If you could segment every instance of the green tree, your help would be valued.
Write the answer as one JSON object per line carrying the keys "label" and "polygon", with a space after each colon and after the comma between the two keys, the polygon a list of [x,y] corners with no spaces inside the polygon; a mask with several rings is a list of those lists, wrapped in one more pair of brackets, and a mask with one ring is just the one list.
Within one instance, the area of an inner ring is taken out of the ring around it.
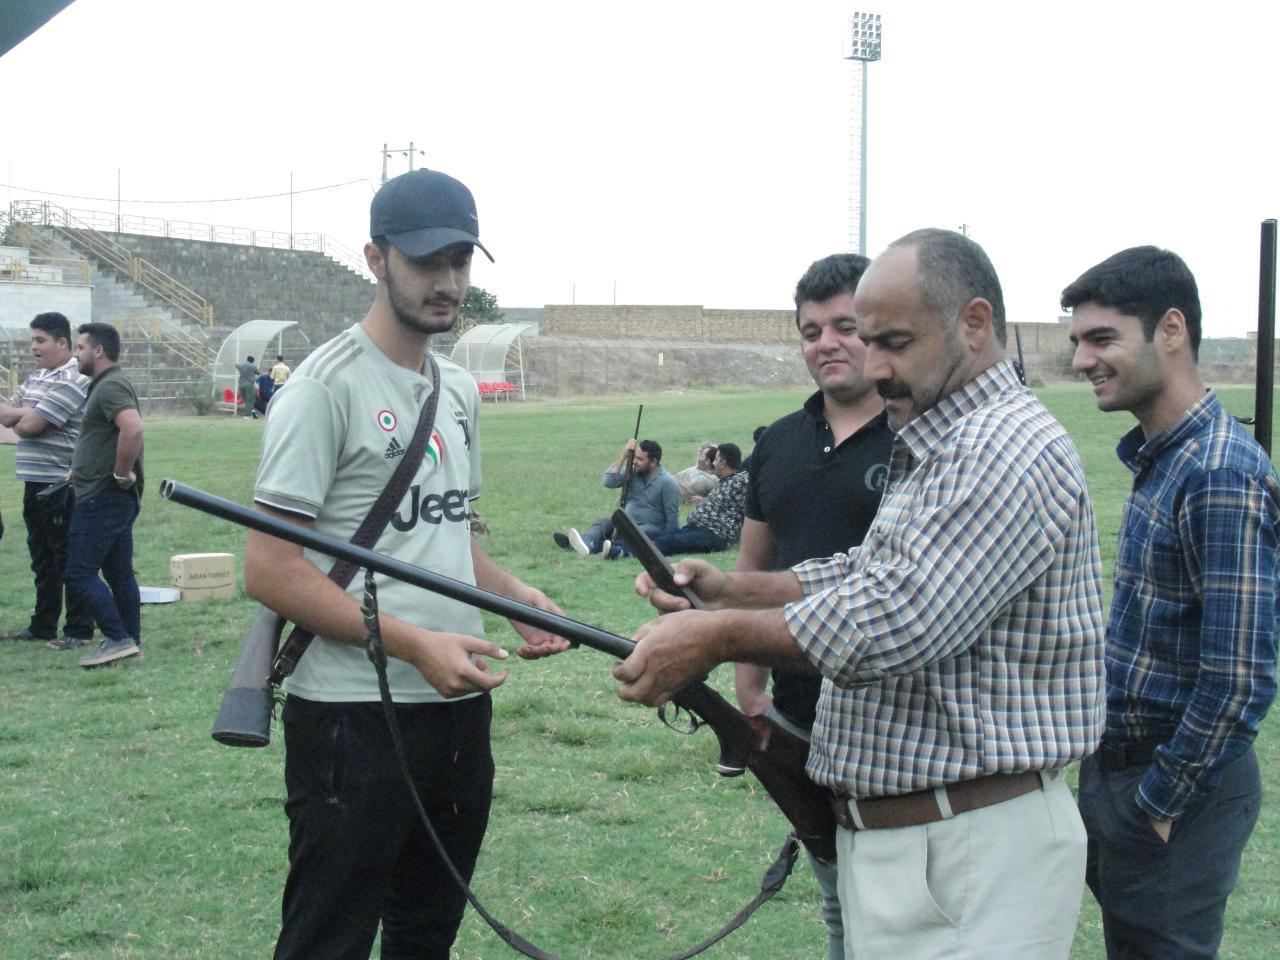
{"label": "green tree", "polygon": [[484,289],[473,285],[469,285],[462,309],[462,315],[477,324],[496,323],[502,322],[503,312],[499,307],[496,296]]}

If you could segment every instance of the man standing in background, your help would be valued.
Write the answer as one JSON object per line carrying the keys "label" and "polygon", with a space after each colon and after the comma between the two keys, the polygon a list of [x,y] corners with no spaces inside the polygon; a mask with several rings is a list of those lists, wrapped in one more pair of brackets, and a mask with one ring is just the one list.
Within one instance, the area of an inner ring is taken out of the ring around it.
{"label": "man standing in background", "polygon": [[249,355],[243,363],[237,365],[238,381],[238,388],[243,405],[242,415],[247,418],[256,418],[257,414],[254,403],[255,395],[255,384],[258,373],[253,355]]}
{"label": "man standing in background", "polygon": [[93,619],[85,602],[71,591],[66,591],[66,622],[60,639],[57,628],[62,614],[68,534],[75,502],[67,481],[71,472],[73,451],[80,428],[88,382],[72,352],[70,323],[62,313],[50,312],[37,315],[30,323],[32,352],[40,368],[28,377],[10,403],[0,407],[0,424],[12,428],[19,438],[15,458],[17,479],[24,483],[23,512],[36,593],[35,608],[28,626],[9,635],[14,640],[43,640],[51,650],[70,650],[89,644],[93,635]]}
{"label": "man standing in background", "polygon": [[90,668],[141,655],[140,596],[133,570],[132,528],[139,512],[143,483],[143,432],[136,392],[119,366],[120,338],[115,328],[102,322],[80,325],[76,353],[81,371],[91,378],[81,431],[74,452],[72,477],[77,502],[69,535],[66,575],[67,588],[87,603],[104,638],[96,651],[79,659],[80,667]]}
{"label": "man standing in background", "polygon": [[[795,289],[796,321],[806,366],[818,389],[801,409],[778,420],[757,437],[752,456],[737,571],[783,571],[807,560],[843,553],[861,543],[874,517],[883,493],[893,435],[888,426],[882,398],[863,375],[866,347],[859,338],[853,311],[854,291],[870,260],[857,254],[837,254],[812,263]],[[766,691],[770,668],[740,662],[735,667],[735,688],[740,705],[747,715],[764,715],[809,742],[823,680],[817,672],[774,669],[772,696]],[[828,935],[827,960],[844,960],[843,928],[835,865],[809,856],[822,896],[822,912]]]}
{"label": "man standing in background", "polygon": [[271,368],[269,372],[275,389],[277,389],[287,381],[291,372],[291,368],[283,361],[283,356],[278,354],[276,363]]}
{"label": "man standing in background", "polygon": [[1116,452],[1135,477],[1121,520],[1111,614],[1106,634],[1107,724],[1100,750],[1081,765],[1079,803],[1089,836],[1088,882],[1100,904],[1109,958],[1213,958],[1222,937],[1227,899],[1237,880],[1242,853],[1259,813],[1262,786],[1253,741],[1276,692],[1278,542],[1280,538],[1280,481],[1267,455],[1204,386],[1197,366],[1202,316],[1197,285],[1185,262],[1169,251],[1147,246],[1127,249],[1094,266],[1063,291],[1061,305],[1072,312],[1073,367],[1088,378],[1101,411],[1130,411],[1139,423],[1122,438]]}

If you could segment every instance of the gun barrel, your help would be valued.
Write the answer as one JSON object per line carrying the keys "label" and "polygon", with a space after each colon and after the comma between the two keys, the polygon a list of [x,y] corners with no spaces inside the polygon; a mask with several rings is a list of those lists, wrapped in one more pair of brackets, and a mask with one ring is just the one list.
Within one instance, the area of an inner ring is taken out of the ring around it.
{"label": "gun barrel", "polygon": [[504,617],[546,630],[570,640],[623,659],[630,655],[635,645],[629,639],[567,617],[551,613],[483,589],[377,553],[305,527],[290,523],[170,479],[160,483],[160,494],[163,498],[356,565]]}

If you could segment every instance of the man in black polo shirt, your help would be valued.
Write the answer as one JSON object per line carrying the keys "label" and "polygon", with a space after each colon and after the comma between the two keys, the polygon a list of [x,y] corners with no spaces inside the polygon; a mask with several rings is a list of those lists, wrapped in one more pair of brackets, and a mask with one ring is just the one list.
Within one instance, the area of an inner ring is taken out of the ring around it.
{"label": "man in black polo shirt", "polygon": [[[796,320],[808,369],[819,389],[801,409],[774,422],[757,441],[752,455],[737,571],[783,570],[808,559],[843,553],[861,542],[875,515],[884,486],[892,438],[875,385],[863,379],[864,344],[858,339],[852,297],[869,259],[855,254],[836,254],[813,263],[800,280],[795,291]],[[770,669],[749,664],[737,664],[735,682],[738,699],[747,715],[764,714],[808,741],[823,680],[820,675],[773,670],[772,698],[766,690]],[[827,960],[844,958],[843,932],[834,865],[810,859],[823,896],[823,914],[828,934]]]}

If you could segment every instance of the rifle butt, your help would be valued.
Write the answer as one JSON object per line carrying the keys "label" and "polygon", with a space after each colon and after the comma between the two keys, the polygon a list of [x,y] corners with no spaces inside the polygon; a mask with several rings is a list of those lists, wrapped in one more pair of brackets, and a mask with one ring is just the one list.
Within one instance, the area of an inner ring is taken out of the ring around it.
{"label": "rifle butt", "polygon": [[268,608],[261,607],[248,632],[228,688],[224,694],[211,732],[212,738],[223,745],[245,747],[264,747],[269,745],[274,693],[269,680],[272,663],[283,626],[282,618]]}
{"label": "rifle butt", "polygon": [[762,716],[752,716],[749,721],[756,735],[748,761],[749,768],[788,817],[797,837],[817,859],[830,863],[836,860],[835,839],[836,825],[829,792],[812,781],[805,772],[809,749],[809,742]]}

